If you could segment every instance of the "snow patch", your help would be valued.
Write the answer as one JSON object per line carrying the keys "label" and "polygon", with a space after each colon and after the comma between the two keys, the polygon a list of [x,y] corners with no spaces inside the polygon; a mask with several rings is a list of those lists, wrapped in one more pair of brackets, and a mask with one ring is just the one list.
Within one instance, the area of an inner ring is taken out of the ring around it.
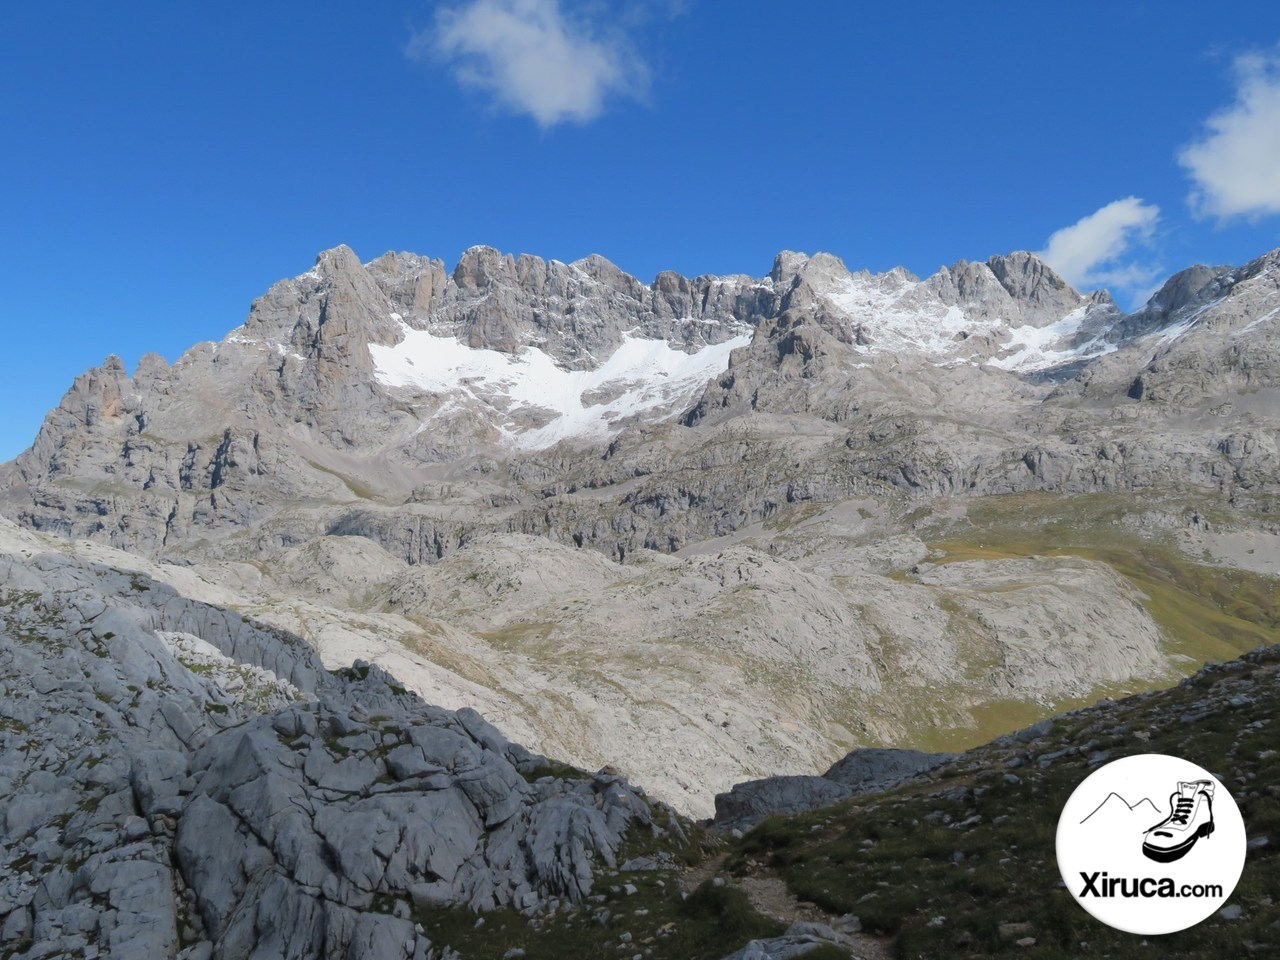
{"label": "snow patch", "polygon": [[846,316],[851,326],[861,325],[873,340],[868,353],[909,351],[937,355],[955,352],[959,334],[994,333],[1004,328],[1002,322],[971,320],[959,306],[947,306],[935,300],[912,295],[922,283],[914,280],[904,271],[893,271],[880,275],[871,275],[864,271],[850,276],[833,278],[818,292]]}
{"label": "snow patch", "polygon": [[905,352],[922,354],[940,366],[982,361],[965,356],[965,341],[977,336],[1002,345],[1002,356],[984,361],[992,367],[1024,373],[1100,356],[1118,349],[1100,334],[1075,345],[1090,314],[1086,305],[1041,328],[1027,324],[1012,327],[1006,317],[971,317],[960,306],[942,304],[926,285],[899,267],[886,273],[877,275],[862,271],[851,275],[826,278],[818,289],[818,294],[845,316],[850,328],[861,327],[872,343],[854,348],[862,355]]}
{"label": "snow patch", "polygon": [[1116,351],[1117,344],[1104,340],[1100,335],[1076,347],[1056,348],[1055,345],[1068,342],[1078,334],[1087,314],[1087,308],[1082,307],[1043,327],[1024,325],[1009,330],[1009,341],[1005,344],[1006,356],[989,360],[987,364],[1001,369],[1024,372],[1048,368],[1069,362],[1089,359]]}
{"label": "snow patch", "polygon": [[1142,339],[1155,342],[1156,344],[1163,345],[1170,343],[1180,337],[1198,322],[1201,316],[1208,310],[1222,303],[1228,296],[1223,296],[1199,307],[1178,322],[1162,329],[1153,332]]}
{"label": "snow patch", "polygon": [[1236,338],[1254,328],[1271,320],[1280,314],[1280,307],[1278,307],[1253,321],[1245,327],[1235,333]]}
{"label": "snow patch", "polygon": [[[675,405],[691,401],[699,389],[727,367],[730,351],[750,343],[750,335],[741,335],[690,354],[671,347],[666,341],[625,334],[623,344],[596,369],[572,371],[561,368],[548,354],[534,347],[526,347],[518,354],[472,348],[453,337],[442,337],[400,323],[403,340],[394,346],[369,345],[379,384],[447,396],[449,400],[431,419],[464,405],[482,408],[514,446],[526,449],[544,449],[568,437],[603,438],[614,432],[619,421],[637,414],[668,414]],[[515,423],[515,413],[543,411],[552,417],[545,426],[530,429]],[[608,398],[606,402],[584,403],[584,394],[597,394]]]}
{"label": "snow patch", "polygon": [[288,345],[278,341],[258,338],[245,334],[246,327],[242,326],[229,333],[220,344],[215,344],[215,350],[222,344],[234,344],[246,346],[260,347],[274,352],[279,356],[286,357],[303,362],[307,362],[305,357],[289,349]]}

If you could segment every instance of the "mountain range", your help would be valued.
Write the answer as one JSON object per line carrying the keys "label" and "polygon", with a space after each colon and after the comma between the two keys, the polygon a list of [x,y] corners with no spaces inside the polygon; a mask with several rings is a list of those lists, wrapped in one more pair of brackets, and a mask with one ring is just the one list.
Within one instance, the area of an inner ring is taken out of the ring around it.
{"label": "mountain range", "polygon": [[904,270],[852,273],[834,256],[781,253],[764,278],[663,275],[646,286],[597,255],[569,264],[472,247],[454,267],[412,254],[388,254],[366,264],[345,246],[321,253],[310,271],[275,284],[221,342],[197,344],[171,365],[151,354],[131,373],[115,357],[77,378],[28,451],[0,469],[0,511],[28,529],[113,548],[112,561],[304,637],[332,668],[361,657],[387,666],[433,704],[477,707],[521,742],[591,769],[610,762],[690,814],[708,815],[713,795],[748,777],[812,773],[859,745],[960,748],[1060,707],[1168,681],[1209,657],[1244,651],[1267,633],[1259,618],[1280,567],[1275,497],[1280,470],[1280,250],[1240,267],[1193,267],[1176,275],[1138,312],[1124,314],[1105,293],[1080,295],[1031,253],[954,264],[921,281]]}

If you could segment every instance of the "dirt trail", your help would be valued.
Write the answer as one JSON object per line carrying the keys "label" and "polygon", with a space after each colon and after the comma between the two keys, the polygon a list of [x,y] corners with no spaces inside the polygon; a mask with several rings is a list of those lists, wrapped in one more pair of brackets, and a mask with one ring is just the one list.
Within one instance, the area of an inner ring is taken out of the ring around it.
{"label": "dirt trail", "polygon": [[[790,892],[781,878],[774,876],[750,876],[743,878],[726,877],[725,881],[743,889],[752,905],[759,913],[789,926],[796,922],[811,922],[832,926],[839,919],[812,903],[801,901]],[[848,936],[856,945],[850,956],[855,960],[889,960],[893,957],[891,940],[885,940],[859,933]],[[686,870],[683,878],[684,888],[690,892],[707,880],[720,874],[728,854],[721,854]]]}

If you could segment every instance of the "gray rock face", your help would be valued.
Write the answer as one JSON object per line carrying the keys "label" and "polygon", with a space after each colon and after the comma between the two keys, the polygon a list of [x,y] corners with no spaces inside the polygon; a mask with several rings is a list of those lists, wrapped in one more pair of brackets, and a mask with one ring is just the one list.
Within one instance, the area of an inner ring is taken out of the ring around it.
{"label": "gray rock face", "polygon": [[736,784],[729,792],[717,794],[715,824],[723,830],[748,829],[769,815],[803,812],[831,805],[851,795],[852,791],[843,785],[819,776],[779,776]]}
{"label": "gray rock face", "polygon": [[104,958],[444,957],[444,945],[432,945],[397,904],[539,911],[550,901],[573,903],[590,895],[598,868],[614,869],[623,839],[646,835],[682,838],[679,820],[617,776],[553,777],[548,761],[509,742],[473,710],[448,711],[428,706],[369,663],[331,675],[298,639],[191,600],[150,579],[61,554],[0,551],[0,947],[13,959],[75,954],[93,945]]}
{"label": "gray rock face", "polygon": [[822,777],[858,792],[880,791],[902,780],[932,769],[954,759],[956,755],[943,753],[930,753],[914,750],[866,748],[852,752],[834,764]]}
{"label": "gray rock face", "polygon": [[854,751],[838,761],[822,777],[790,776],[771,777],[737,784],[728,792],[716,796],[715,828],[723,831],[748,829],[769,815],[798,813],[831,805],[856,794],[881,790],[954,760],[957,755],[895,749],[867,748]]}
{"label": "gray rock face", "polygon": [[[322,946],[386,899],[410,899],[422,906],[466,906],[480,910],[506,905],[533,911],[551,897],[575,903],[590,894],[596,863],[615,867],[615,851],[632,826],[653,827],[649,805],[639,793],[615,777],[565,781],[548,776],[527,782],[518,766],[533,779],[545,762],[510,745],[500,752],[474,738],[459,715],[423,707],[411,721],[403,712],[362,721],[319,704],[264,717],[210,740],[193,759],[194,789],[178,825],[175,850],[178,865],[191,884],[208,936],[219,944],[262,944],[262,930],[272,931],[271,949],[282,955],[323,955]],[[408,925],[390,940],[399,944],[416,939]]]}
{"label": "gray rock face", "polygon": [[[1280,326],[1276,309],[1280,288],[1280,251],[1275,251],[1240,268],[1195,268],[1175,276],[1135,319],[1147,323],[1163,321],[1158,331],[1141,342],[1154,348],[1128,384],[1127,395],[1132,399],[1184,409],[1209,406],[1222,410],[1222,403],[1232,404],[1236,395],[1263,396],[1259,409],[1273,414],[1276,408],[1272,394],[1280,384]],[[1117,372],[1111,367],[1102,367],[1095,378],[1106,383]],[[1274,429],[1274,419],[1265,416],[1268,432]]]}

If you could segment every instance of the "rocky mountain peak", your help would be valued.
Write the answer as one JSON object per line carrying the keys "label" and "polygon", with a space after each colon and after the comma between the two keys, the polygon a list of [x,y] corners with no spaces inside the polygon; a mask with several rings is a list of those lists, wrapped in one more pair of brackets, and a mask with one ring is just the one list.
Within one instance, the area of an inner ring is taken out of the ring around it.
{"label": "rocky mountain peak", "polygon": [[1192,304],[1214,299],[1235,283],[1232,268],[1228,266],[1210,266],[1198,264],[1173,275],[1148,302],[1148,306],[1163,313],[1168,314]]}
{"label": "rocky mountain peak", "polygon": [[113,354],[108,356],[100,367],[93,368],[76,378],[60,405],[61,409],[71,414],[86,425],[91,426],[105,418],[119,417],[124,411],[130,378],[121,358]]}
{"label": "rocky mountain peak", "polygon": [[448,284],[448,277],[443,260],[424,257],[415,254],[389,252],[368,264],[366,268],[395,310],[412,323],[429,315],[437,298],[443,296]]}
{"label": "rocky mountain peak", "polygon": [[1144,336],[1159,331],[1184,314],[1205,307],[1228,295],[1249,267],[1242,268],[1238,271],[1228,266],[1211,266],[1196,264],[1171,276],[1140,310],[1125,318],[1116,328],[1113,335],[1128,338]]}
{"label": "rocky mountain peak", "polygon": [[141,382],[153,381],[166,373],[170,368],[166,359],[160,354],[153,352],[148,352],[141,357],[134,374],[134,379]]}
{"label": "rocky mountain peak", "polygon": [[493,286],[515,282],[515,260],[510,254],[505,255],[493,247],[478,245],[467,249],[460,257],[452,274],[453,283],[462,291],[480,291]]}
{"label": "rocky mountain peak", "polygon": [[[321,252],[311,270],[275,285],[254,303],[246,322],[219,343],[194,347],[170,369],[158,356],[145,360],[132,380],[116,358],[78,379],[19,468],[20,479],[46,485],[30,515],[39,522],[94,533],[119,513],[131,519],[108,535],[155,544],[175,535],[175,501],[189,529],[249,524],[311,488],[377,490],[411,491],[418,471],[488,452],[539,451],[560,443],[589,444],[672,421],[697,426],[760,413],[812,416],[840,424],[854,412],[894,404],[933,410],[959,392],[994,410],[1019,404],[1031,378],[1053,377],[1063,385],[1092,364],[1088,392],[1127,390],[1145,365],[1181,336],[1186,356],[1144,373],[1144,399],[1169,395],[1160,378],[1185,382],[1183,368],[1218,348],[1223,331],[1260,345],[1252,354],[1236,350],[1221,363],[1252,384],[1268,382],[1278,253],[1237,269],[1197,267],[1176,276],[1144,312],[1126,318],[1103,293],[1083,298],[1032,253],[1017,252],[980,262],[959,261],[921,281],[901,267],[881,274],[851,273],[838,256],[782,251],[767,277],[660,275],[647,286],[598,254],[570,263],[480,246],[465,251],[451,272],[437,259],[391,252],[363,265],[348,246]],[[215,509],[193,494],[204,475],[218,480]],[[1126,354],[1125,344],[1155,331],[1163,338]],[[54,491],[69,472],[93,483]],[[1221,378],[1205,376],[1200,391],[1216,390]],[[253,493],[233,503],[236,484]]]}
{"label": "rocky mountain peak", "polygon": [[360,352],[369,342],[390,343],[398,337],[398,331],[390,319],[391,305],[375,278],[349,246],[342,245],[319,253],[311,270],[291,280],[278,282],[263,296],[254,301],[241,332],[231,334],[232,338],[249,339],[277,345],[302,355],[361,363]]}
{"label": "rocky mountain peak", "polygon": [[769,276],[775,287],[781,289],[788,285],[800,272],[809,259],[808,254],[789,250],[779,251],[775,258]]}
{"label": "rocky mountain peak", "polygon": [[1006,291],[1017,300],[1028,302],[1037,306],[1066,312],[1080,305],[1085,299],[1035,254],[1025,251],[1016,251],[1004,256],[994,256],[985,261],[988,267]]}
{"label": "rocky mountain peak", "polygon": [[364,272],[364,267],[356,253],[348,246],[343,243],[335,247],[324,250],[317,254],[313,269],[322,278],[329,278],[355,272]]}
{"label": "rocky mountain peak", "polygon": [[1003,291],[1003,287],[987,264],[960,259],[948,267],[944,266],[924,281],[924,286],[945,303],[951,304],[987,302],[998,296],[997,291]]}
{"label": "rocky mountain peak", "polygon": [[570,264],[572,268],[593,279],[612,287],[621,288],[637,281],[628,274],[602,255],[593,253]]}
{"label": "rocky mountain peak", "polygon": [[1280,274],[1276,274],[1280,266],[1280,248],[1275,248],[1241,267],[1236,272],[1238,281],[1242,281],[1265,275],[1270,276],[1275,284],[1280,285]]}

